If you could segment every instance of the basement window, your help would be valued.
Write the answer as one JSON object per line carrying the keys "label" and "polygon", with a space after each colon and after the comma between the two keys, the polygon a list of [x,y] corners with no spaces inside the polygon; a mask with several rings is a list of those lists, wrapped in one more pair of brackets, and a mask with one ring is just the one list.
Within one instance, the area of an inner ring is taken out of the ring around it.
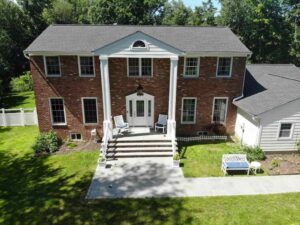
{"label": "basement window", "polygon": [[82,135],[79,133],[71,133],[70,137],[72,141],[81,141],[82,139]]}

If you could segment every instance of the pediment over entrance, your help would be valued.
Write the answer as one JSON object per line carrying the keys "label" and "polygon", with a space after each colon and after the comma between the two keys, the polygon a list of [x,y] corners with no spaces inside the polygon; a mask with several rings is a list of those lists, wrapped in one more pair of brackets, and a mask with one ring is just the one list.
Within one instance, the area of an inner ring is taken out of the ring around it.
{"label": "pediment over entrance", "polygon": [[[183,51],[176,48],[150,36],[142,32],[139,31],[132,34],[122,38],[110,44],[98,49],[94,50],[95,55],[106,55],[110,57],[164,57],[177,56],[183,54]],[[135,47],[137,42],[140,43],[139,47]],[[140,45],[143,43],[145,45]]]}

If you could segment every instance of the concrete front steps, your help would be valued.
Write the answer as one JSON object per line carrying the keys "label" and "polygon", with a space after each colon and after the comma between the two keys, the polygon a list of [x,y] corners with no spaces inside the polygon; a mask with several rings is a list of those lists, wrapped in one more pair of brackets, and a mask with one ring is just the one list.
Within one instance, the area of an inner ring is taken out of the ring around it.
{"label": "concrete front steps", "polygon": [[158,140],[153,139],[149,140],[145,139],[130,140],[114,139],[110,140],[108,146],[106,157],[107,159],[130,158],[135,158],[142,157],[140,158],[149,157],[172,157],[173,155],[172,147],[172,143],[170,139],[156,139]]}

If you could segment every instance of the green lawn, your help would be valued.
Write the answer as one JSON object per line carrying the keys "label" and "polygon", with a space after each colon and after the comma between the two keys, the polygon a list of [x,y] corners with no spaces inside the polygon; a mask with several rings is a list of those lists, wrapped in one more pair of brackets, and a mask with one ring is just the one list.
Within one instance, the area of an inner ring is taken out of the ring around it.
{"label": "green lawn", "polygon": [[34,108],[35,106],[35,101],[34,92],[32,91],[28,91],[26,92],[20,92],[10,93],[8,96],[4,97],[2,101],[6,109],[13,108]]}
{"label": "green lawn", "polygon": [[84,198],[91,180],[96,164],[98,156],[98,151],[85,151],[34,158],[30,147],[38,132],[36,127],[11,127],[9,128],[0,128],[0,224],[26,224],[30,225],[47,224],[109,224],[113,225],[118,224],[124,225],[135,224],[149,224],[153,225],[162,224],[178,225],[185,224],[264,224],[300,224],[300,194],[270,195],[234,197],[183,198],[117,199],[86,201]]}

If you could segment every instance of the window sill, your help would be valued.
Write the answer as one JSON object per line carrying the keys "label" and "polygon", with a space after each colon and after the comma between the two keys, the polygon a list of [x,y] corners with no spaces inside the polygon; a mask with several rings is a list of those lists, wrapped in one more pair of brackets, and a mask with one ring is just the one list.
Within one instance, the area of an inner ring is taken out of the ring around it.
{"label": "window sill", "polygon": [[100,124],[98,123],[83,123],[84,126],[98,126]]}
{"label": "window sill", "polygon": [[199,76],[189,76],[183,75],[183,78],[186,79],[199,79]]}
{"label": "window sill", "polygon": [[67,123],[53,123],[52,126],[67,126]]}
{"label": "window sill", "polygon": [[47,78],[52,78],[61,77],[61,75],[46,75]]}
{"label": "window sill", "polygon": [[95,73],[94,75],[79,75],[79,77],[86,78],[94,78],[95,77]]}
{"label": "window sill", "polygon": [[193,122],[181,122],[182,125],[195,125],[197,123]]}
{"label": "window sill", "polygon": [[216,78],[224,78],[228,79],[232,77],[231,75],[229,76],[218,76],[217,74]]}

